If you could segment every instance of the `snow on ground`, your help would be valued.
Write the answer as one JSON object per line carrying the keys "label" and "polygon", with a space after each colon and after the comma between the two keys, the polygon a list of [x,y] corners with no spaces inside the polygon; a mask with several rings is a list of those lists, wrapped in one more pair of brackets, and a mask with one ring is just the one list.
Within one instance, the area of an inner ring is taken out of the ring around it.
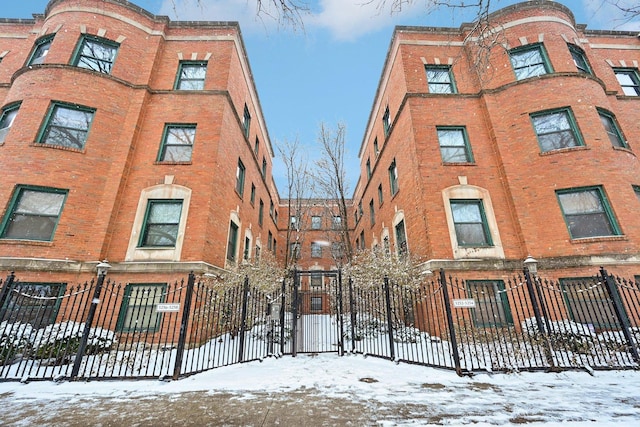
{"label": "snow on ground", "polygon": [[[10,382],[0,383],[0,405],[6,414],[29,405],[53,408],[81,399],[95,406],[127,398],[126,410],[135,411],[135,402],[188,396],[223,396],[257,404],[262,398],[284,401],[301,392],[315,399],[373,408],[372,416],[380,414],[374,425],[384,426],[445,424],[450,425],[472,424],[477,425],[557,425],[569,426],[597,425],[640,426],[640,371],[595,371],[593,376],[586,372],[545,373],[541,372],[478,374],[471,377],[459,377],[453,372],[357,355],[340,357],[334,354],[302,355],[297,357],[269,358],[263,361],[223,367],[177,381],[156,381],[32,382],[25,384]],[[353,425],[371,425],[368,421],[359,424],[356,417]],[[306,425],[315,425],[312,419],[306,421]]]}

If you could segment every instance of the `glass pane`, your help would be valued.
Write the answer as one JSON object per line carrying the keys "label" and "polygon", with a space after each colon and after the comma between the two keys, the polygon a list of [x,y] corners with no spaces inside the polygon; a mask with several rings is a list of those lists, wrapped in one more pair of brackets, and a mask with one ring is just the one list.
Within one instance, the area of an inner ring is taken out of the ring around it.
{"label": "glass pane", "polygon": [[572,215],[567,215],[566,217],[570,233],[572,238],[579,238],[605,236],[610,236],[615,234],[607,216],[605,213],[590,213],[592,214]]}
{"label": "glass pane", "polygon": [[192,145],[195,137],[195,127],[169,127],[167,131],[166,140],[166,144],[175,145]]}
{"label": "glass pane", "polygon": [[477,203],[455,203],[451,202],[451,207],[453,218],[455,223],[466,222],[471,222],[482,223],[482,218],[479,206]]}
{"label": "glass pane", "polygon": [[43,143],[78,149],[82,149],[88,133],[86,131],[57,127],[51,127],[47,131]]}
{"label": "glass pane", "polygon": [[574,214],[595,213],[604,212],[604,210],[598,191],[594,190],[587,191],[582,191],[570,193],[562,193],[558,196],[562,206],[563,212],[568,215]]}
{"label": "glass pane", "polygon": [[464,224],[455,224],[455,228],[458,244],[464,246],[487,246],[488,244],[482,223],[478,224],[462,223]]}
{"label": "glass pane", "polygon": [[192,153],[192,146],[166,146],[165,149],[164,154],[161,160],[164,161],[178,162],[182,162],[191,161]]}
{"label": "glass pane", "polygon": [[93,115],[93,113],[83,110],[58,106],[56,106],[54,112],[51,122],[52,125],[77,129],[87,130],[91,122]]}
{"label": "glass pane", "polygon": [[534,117],[533,120],[536,131],[538,134],[542,134],[556,132],[564,130],[567,130],[571,128],[569,120],[565,111],[561,111],[555,113],[547,114]]}
{"label": "glass pane", "polygon": [[51,241],[58,217],[25,215],[16,213],[11,216],[4,233],[3,237],[11,239],[21,239],[47,241]]}
{"label": "glass pane", "polygon": [[47,55],[51,45],[51,41],[49,40],[38,45],[29,64],[33,65],[42,64]]}
{"label": "glass pane", "polygon": [[540,135],[538,139],[541,149],[543,152],[565,148],[569,147],[573,147],[578,145],[576,140],[572,131],[568,130],[559,132]]}
{"label": "glass pane", "polygon": [[175,246],[178,229],[178,225],[168,224],[151,224],[147,226],[147,232],[143,246]]}
{"label": "glass pane", "polygon": [[465,148],[461,147],[462,148],[441,148],[441,151],[443,162],[447,163],[464,162],[468,161]]}
{"label": "glass pane", "polygon": [[103,73],[109,74],[111,71],[113,61],[117,50],[115,47],[95,41],[89,40],[85,40],[83,44],[78,62],[78,66]]}
{"label": "glass pane", "polygon": [[621,138],[616,125],[612,118],[604,114],[600,114],[600,117],[602,124],[606,131],[612,145],[616,147],[624,147],[625,145],[624,141]]}
{"label": "glass pane", "polygon": [[627,72],[616,72],[616,76],[621,86],[632,86],[636,83],[635,82],[631,73]]}
{"label": "glass pane", "polygon": [[6,312],[5,320],[10,323],[29,323],[36,329],[52,324],[55,320],[60,301],[58,297],[64,291],[64,284],[56,283],[23,283],[16,283],[12,289],[18,292],[10,292],[4,305]]}
{"label": "glass pane", "polygon": [[450,82],[448,70],[442,69],[432,69],[427,71],[428,80],[429,82],[438,83],[448,83]]}
{"label": "glass pane", "polygon": [[502,294],[499,289],[497,282],[473,282],[468,284],[471,296],[476,302],[476,306],[473,310],[474,322],[480,326],[501,326],[509,323],[502,300]]}
{"label": "glass pane", "polygon": [[625,95],[630,96],[638,96],[639,94],[639,90],[637,87],[631,86],[623,86],[623,91]]}
{"label": "glass pane", "polygon": [[183,65],[181,71],[181,79],[204,79],[206,74],[206,65],[202,64],[198,64],[194,65]]}
{"label": "glass pane", "polygon": [[158,285],[146,286],[136,285],[133,286],[127,302],[127,307],[123,324],[124,330],[134,330],[139,331],[152,330],[156,328],[159,322],[160,314],[155,311],[155,305],[164,301],[163,287]]}
{"label": "glass pane", "polygon": [[465,143],[463,131],[459,129],[448,129],[444,130],[440,129],[442,130],[438,130],[438,135],[439,141],[441,146],[465,146]]}
{"label": "glass pane", "polygon": [[1,119],[0,122],[0,129],[10,128],[18,112],[18,108],[14,108],[14,109],[7,111],[3,114]]}
{"label": "glass pane", "polygon": [[22,190],[14,212],[35,215],[41,215],[56,216],[60,213],[65,196],[64,194],[29,190]]}
{"label": "glass pane", "polygon": [[178,224],[183,204],[174,202],[168,203],[156,202],[152,202],[147,222],[155,224],[159,223],[168,224]]}

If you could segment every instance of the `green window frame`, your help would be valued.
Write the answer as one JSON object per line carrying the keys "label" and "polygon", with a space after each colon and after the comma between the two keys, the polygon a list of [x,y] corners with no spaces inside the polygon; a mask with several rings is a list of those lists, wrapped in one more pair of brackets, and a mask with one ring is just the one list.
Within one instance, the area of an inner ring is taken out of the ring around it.
{"label": "green window frame", "polygon": [[259,153],[259,149],[260,145],[259,139],[256,135],[256,137],[254,145],[254,153],[256,157],[256,159]]}
{"label": "green window frame", "polygon": [[264,225],[263,224],[264,210],[264,203],[262,199],[260,199],[259,204],[259,213],[258,221],[260,226]]}
{"label": "green window frame", "polygon": [[207,71],[207,61],[180,61],[174,89],[179,90],[203,90]]}
{"label": "green window frame", "polygon": [[250,130],[251,119],[251,115],[249,111],[248,107],[245,103],[244,107],[243,118],[243,132],[246,138],[249,138]]}
{"label": "green window frame", "polygon": [[371,165],[371,163],[370,158],[368,158],[366,163],[366,167],[367,179],[370,179],[372,174]]}
{"label": "green window frame", "polygon": [[243,254],[243,260],[248,261],[250,257],[251,251],[251,240],[249,237],[245,237],[244,247]]}
{"label": "green window frame", "polygon": [[380,152],[378,140],[377,136],[374,140],[373,144],[375,155],[378,156]]}
{"label": "green window frame", "polygon": [[429,93],[442,94],[450,94],[457,93],[457,90],[451,69],[451,67],[446,65],[425,65],[425,69],[427,77],[428,87]]}
{"label": "green window frame", "polygon": [[474,160],[466,129],[465,127],[461,126],[436,126],[441,156],[444,163],[473,163]]}
{"label": "green window frame", "polygon": [[165,124],[162,140],[158,154],[157,161],[172,163],[191,162],[192,158],[192,154],[196,133],[196,124]]}
{"label": "green window frame", "polygon": [[537,43],[516,48],[509,51],[510,58],[515,75],[517,80],[521,80],[554,72],[549,61],[546,51],[541,43]]}
{"label": "green window frame", "polygon": [[384,132],[385,137],[386,137],[390,134],[391,126],[390,111],[388,105],[385,109],[382,119]]}
{"label": "green window frame", "polygon": [[570,107],[552,110],[534,113],[529,116],[535,131],[541,152],[546,152],[585,145]]}
{"label": "green window frame", "polygon": [[479,199],[450,199],[450,205],[457,241],[459,246],[470,247],[488,247],[493,246],[491,235],[484,208],[483,200]]}
{"label": "green window frame", "polygon": [[21,103],[15,103],[6,106],[1,110],[0,115],[0,145],[3,144],[9,131],[12,126],[15,119],[18,113]]}
{"label": "green window frame", "polygon": [[46,241],[52,241],[69,191],[64,189],[17,185],[2,223],[0,237],[4,239]]}
{"label": "green window frame", "polygon": [[375,213],[374,202],[373,198],[372,198],[369,203],[370,222],[372,227],[375,223]]}
{"label": "green window frame", "polygon": [[263,179],[266,179],[267,166],[267,162],[264,156],[262,159],[262,167],[261,172]]}
{"label": "green window frame", "polygon": [[162,321],[162,313],[156,310],[156,305],[165,302],[166,292],[167,287],[166,283],[151,283],[131,284],[126,284],[124,295],[120,309],[116,329],[120,332],[130,333],[133,332],[157,332],[160,328]]}
{"label": "green window frame", "polygon": [[578,71],[587,74],[592,74],[591,68],[588,62],[587,57],[583,49],[578,46],[574,44],[568,44],[568,48],[572,56],[575,65]]}
{"label": "green window frame", "polygon": [[382,184],[379,184],[378,189],[378,193],[379,205],[380,207],[383,203],[384,199],[383,195],[383,191]]}
{"label": "green window frame", "polygon": [[640,202],[640,185],[632,185],[633,190],[639,202]]}
{"label": "green window frame", "polygon": [[398,183],[398,173],[396,164],[396,160],[394,159],[391,163],[388,169],[389,174],[390,186],[391,197],[395,196],[399,190]]}
{"label": "green window frame", "polygon": [[617,79],[625,96],[640,96],[640,79],[637,68],[613,68],[614,72]]}
{"label": "green window frame", "polygon": [[112,68],[119,49],[119,44],[110,40],[100,37],[86,34],[81,36],[72,61],[72,65],[105,74],[111,74]]}
{"label": "green window frame", "polygon": [[507,296],[503,280],[466,280],[467,296],[475,301],[475,308],[471,309],[474,325],[477,327],[487,328],[492,327],[508,327],[514,325],[513,318]]}
{"label": "green window frame", "polygon": [[243,195],[245,179],[246,169],[241,159],[238,159],[238,162],[236,176],[236,185],[235,189],[241,198]]}
{"label": "green window frame", "polygon": [[35,41],[33,49],[31,54],[27,62],[28,66],[43,64],[50,49],[52,42],[54,38],[55,34],[52,34],[42,37]]}
{"label": "green window frame", "polygon": [[251,184],[251,188],[250,201],[251,205],[253,205],[255,204],[256,188],[254,183]]}
{"label": "green window frame", "polygon": [[175,247],[178,235],[180,220],[182,215],[183,199],[149,199],[147,203],[147,207],[138,246],[141,247]]}
{"label": "green window frame", "polygon": [[66,283],[32,282],[14,282],[11,287],[1,309],[7,315],[2,319],[8,323],[28,323],[35,329],[39,329],[55,323],[60,306],[62,301],[61,297],[64,293],[66,288]]}
{"label": "green window frame", "polygon": [[601,121],[604,128],[613,147],[624,148],[629,148],[627,143],[616,119],[613,114],[605,110],[598,108],[597,110]]}
{"label": "green window frame", "polygon": [[400,257],[404,256],[408,253],[408,249],[407,238],[404,220],[401,220],[395,227],[395,231],[397,246],[397,252]]}
{"label": "green window frame", "polygon": [[602,187],[600,186],[585,187],[559,190],[556,190],[556,195],[568,229],[571,239],[616,236],[622,234]]}
{"label": "green window frame", "polygon": [[84,149],[85,144],[88,136],[95,112],[95,109],[78,105],[56,102],[52,102],[48,112],[38,139],[38,143],[47,145],[56,146],[80,150]]}
{"label": "green window frame", "polygon": [[228,242],[227,249],[227,260],[232,262],[236,262],[236,256],[239,230],[239,226],[232,221],[230,221],[229,230]]}
{"label": "green window frame", "polygon": [[608,329],[618,327],[618,321],[613,303],[606,288],[604,283],[592,277],[576,277],[574,278],[561,278],[560,282],[563,298],[566,305],[569,318],[574,322],[586,325],[591,325],[595,328],[601,329],[602,328]]}

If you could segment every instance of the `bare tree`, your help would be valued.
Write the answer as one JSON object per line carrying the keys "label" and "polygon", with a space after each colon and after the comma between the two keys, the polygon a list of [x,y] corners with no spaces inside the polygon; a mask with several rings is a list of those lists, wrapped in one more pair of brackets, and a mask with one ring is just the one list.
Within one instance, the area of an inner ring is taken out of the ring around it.
{"label": "bare tree", "polygon": [[623,18],[622,17],[623,24],[629,22],[636,17],[640,16],[640,5],[637,0],[604,0],[604,2],[612,5],[622,12]]}
{"label": "bare tree", "polygon": [[319,159],[315,161],[315,167],[312,172],[314,191],[317,196],[330,201],[326,208],[332,211],[332,225],[331,230],[337,237],[333,240],[332,255],[335,261],[340,265],[345,261],[351,260],[353,254],[348,223],[348,206],[351,201],[346,195],[349,190],[346,174],[344,158],[345,154],[346,134],[346,126],[339,122],[334,131],[321,122],[318,140],[321,150]]}
{"label": "bare tree", "polygon": [[310,192],[308,162],[300,146],[297,138],[293,141],[286,140],[282,143],[276,144],[277,149],[284,164],[287,176],[287,201],[289,217],[287,221],[285,259],[285,268],[289,268],[296,262],[300,255],[300,251],[304,240],[305,230],[303,224],[306,224],[305,219],[309,204],[304,202],[310,197]]}

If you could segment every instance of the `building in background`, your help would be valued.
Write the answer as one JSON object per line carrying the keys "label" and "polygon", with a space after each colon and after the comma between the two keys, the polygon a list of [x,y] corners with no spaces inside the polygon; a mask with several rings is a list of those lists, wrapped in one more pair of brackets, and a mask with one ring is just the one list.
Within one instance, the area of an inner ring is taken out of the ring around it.
{"label": "building in background", "polygon": [[443,269],[463,275],[467,272],[490,281],[521,270],[527,255],[538,261],[540,271],[562,278],[596,274],[599,265],[628,278],[640,274],[640,161],[638,157],[640,134],[640,40],[636,33],[617,31],[591,31],[575,23],[571,10],[553,1],[531,1],[509,6],[490,15],[491,30],[481,40],[470,23],[459,28],[397,27],[392,39],[360,151],[361,172],[354,196],[356,246],[364,249],[383,244],[398,256],[410,253],[425,263],[425,270]]}

